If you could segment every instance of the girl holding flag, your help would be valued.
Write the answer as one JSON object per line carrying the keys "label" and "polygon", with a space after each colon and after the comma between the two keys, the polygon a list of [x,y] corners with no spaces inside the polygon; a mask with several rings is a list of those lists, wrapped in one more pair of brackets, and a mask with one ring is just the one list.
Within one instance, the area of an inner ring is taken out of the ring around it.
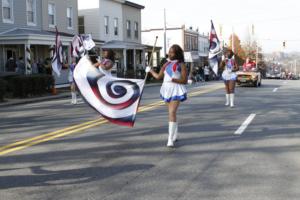
{"label": "girl holding flag", "polygon": [[187,84],[187,69],[184,63],[184,53],[182,49],[179,45],[173,45],[170,49],[168,54],[169,60],[161,69],[158,74],[149,67],[146,68],[146,73],[150,73],[156,79],[160,79],[164,78],[160,93],[161,98],[165,101],[168,107],[169,117],[169,134],[168,138],[167,147],[174,147],[174,143],[177,139],[178,130],[178,126],[176,114],[181,101],[182,102],[187,99],[187,91],[184,84]]}
{"label": "girl holding flag", "polygon": [[224,70],[223,69],[222,77],[224,81],[226,93],[226,101],[225,106],[235,107],[234,106],[235,88],[237,77],[236,73],[234,72],[238,71],[238,67],[234,59],[234,54],[232,50],[228,50],[226,54],[226,59],[223,55],[223,59],[222,66]]}
{"label": "girl holding flag", "polygon": [[76,85],[74,80],[73,75],[74,70],[77,63],[76,62],[76,58],[74,57],[72,57],[72,62],[69,66],[69,71],[68,80],[70,84],[71,94],[72,99],[71,100],[71,104],[77,104],[77,98],[76,89]]}
{"label": "girl holding flag", "polygon": [[101,67],[101,71],[105,73],[105,75],[111,75],[111,70],[113,67],[115,59],[115,54],[113,50],[104,50],[103,54],[104,54],[103,58],[100,63],[99,61],[93,65],[99,68],[100,69]]}

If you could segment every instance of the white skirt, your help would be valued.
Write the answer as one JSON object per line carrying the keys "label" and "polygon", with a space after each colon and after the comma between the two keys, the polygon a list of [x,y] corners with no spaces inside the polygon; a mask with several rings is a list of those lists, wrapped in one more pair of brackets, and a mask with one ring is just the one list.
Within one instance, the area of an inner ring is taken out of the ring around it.
{"label": "white skirt", "polygon": [[233,80],[233,81],[237,80],[237,76],[235,72],[231,72],[227,70],[224,70],[222,74],[222,78],[224,81],[228,81]]}
{"label": "white skirt", "polygon": [[181,101],[181,102],[186,100],[187,98],[187,91],[184,85],[170,82],[164,82],[160,90],[160,95],[162,99],[166,102],[177,101]]}

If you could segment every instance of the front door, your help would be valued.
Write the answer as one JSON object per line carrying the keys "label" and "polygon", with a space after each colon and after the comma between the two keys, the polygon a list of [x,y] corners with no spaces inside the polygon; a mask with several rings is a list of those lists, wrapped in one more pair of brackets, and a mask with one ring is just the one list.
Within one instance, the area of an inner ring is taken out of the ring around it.
{"label": "front door", "polygon": [[14,62],[15,63],[17,59],[16,49],[14,48],[6,48],[4,52],[5,52],[5,56],[4,65],[5,66],[4,71],[9,71],[14,72],[15,70],[15,66]]}

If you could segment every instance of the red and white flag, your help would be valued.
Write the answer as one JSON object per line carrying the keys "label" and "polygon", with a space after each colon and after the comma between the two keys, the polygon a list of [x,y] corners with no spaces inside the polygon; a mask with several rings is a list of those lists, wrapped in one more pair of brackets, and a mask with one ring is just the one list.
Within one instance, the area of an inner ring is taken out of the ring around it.
{"label": "red and white flag", "polygon": [[133,127],[135,120],[137,111],[140,101],[144,87],[144,80],[138,79],[126,79],[118,78],[108,75],[99,68],[99,69],[92,65],[87,55],[81,58],[74,71],[74,79],[79,90],[84,98],[88,103],[92,107],[96,110],[105,118],[111,122],[119,125]]}
{"label": "red and white flag", "polygon": [[52,67],[53,71],[58,75],[56,76],[60,76],[61,68],[62,70],[63,60],[63,54],[62,43],[56,27],[56,39],[53,54],[52,63]]}
{"label": "red and white flag", "polygon": [[214,27],[213,21],[211,21],[211,29],[209,41],[210,42],[209,49],[209,62],[211,67],[216,75],[218,75],[218,53],[219,55],[222,51],[220,44],[220,42],[217,35],[216,31]]}

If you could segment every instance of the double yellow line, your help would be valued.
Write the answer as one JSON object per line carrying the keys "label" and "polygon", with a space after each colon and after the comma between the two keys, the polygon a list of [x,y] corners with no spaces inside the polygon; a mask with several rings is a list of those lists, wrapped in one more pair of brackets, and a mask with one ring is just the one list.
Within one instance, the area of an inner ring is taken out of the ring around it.
{"label": "double yellow line", "polygon": [[[6,154],[17,151],[42,143],[69,135],[95,127],[104,124],[108,122],[106,119],[102,118],[90,121],[62,129],[52,132],[27,139],[23,140],[1,147],[0,148],[0,156],[6,155]],[[156,108],[165,104],[163,101],[159,101],[152,103],[145,106],[140,106],[138,110],[138,112],[145,112]],[[188,97],[192,97],[211,92],[219,89],[223,87],[220,86],[215,86],[215,87],[207,89],[205,89],[201,91],[196,91],[189,93]]]}

